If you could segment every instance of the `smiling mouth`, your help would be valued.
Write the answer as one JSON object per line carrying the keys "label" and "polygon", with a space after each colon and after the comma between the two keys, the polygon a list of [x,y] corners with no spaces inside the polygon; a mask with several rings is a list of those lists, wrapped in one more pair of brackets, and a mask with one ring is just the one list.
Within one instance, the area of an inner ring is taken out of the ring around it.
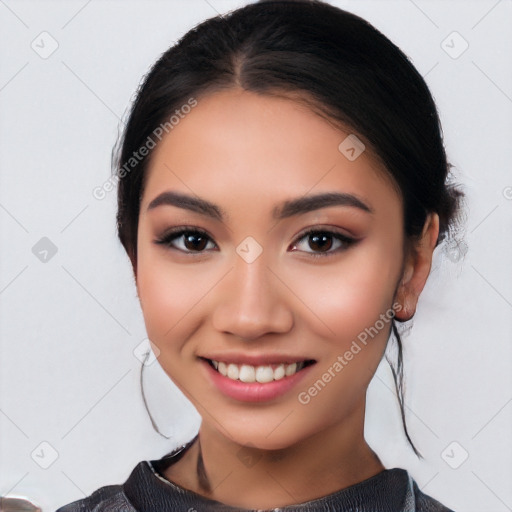
{"label": "smiling mouth", "polygon": [[268,383],[289,377],[297,373],[307,367],[315,363],[314,360],[299,361],[291,363],[281,363],[255,366],[246,364],[241,364],[229,363],[208,359],[203,359],[215,370],[222,375],[232,380],[247,383]]}

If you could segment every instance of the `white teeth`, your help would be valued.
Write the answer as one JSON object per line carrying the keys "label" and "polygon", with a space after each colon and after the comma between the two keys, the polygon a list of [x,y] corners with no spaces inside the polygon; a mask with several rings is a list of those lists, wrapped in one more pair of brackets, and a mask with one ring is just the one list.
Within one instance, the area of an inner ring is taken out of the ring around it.
{"label": "white teeth", "polygon": [[293,375],[297,370],[297,364],[295,363],[293,363],[287,366],[285,372],[287,377],[288,376]]}
{"label": "white teeth", "polygon": [[247,365],[246,364],[240,365],[211,360],[213,367],[221,374],[233,380],[239,380],[246,383],[252,383],[257,382],[262,383],[266,383],[281,379],[292,375],[296,373],[304,367],[304,362],[294,363],[289,364],[283,363],[273,369],[270,365],[257,366]]}
{"label": "white teeth", "polygon": [[222,362],[218,362],[218,372],[222,374],[223,376],[227,376],[227,368],[226,364]]}
{"label": "white teeth", "polygon": [[233,364],[229,364],[227,368],[227,375],[230,379],[237,380],[239,377],[239,369],[237,365]]}
{"label": "white teeth", "polygon": [[284,364],[280,364],[274,371],[274,380],[278,380],[282,379],[285,375],[285,368]]}
{"label": "white teeth", "polygon": [[246,365],[242,365],[240,368],[239,377],[238,377],[240,381],[248,383],[252,383],[256,381],[255,376],[256,372],[254,367],[252,366]]}
{"label": "white teeth", "polygon": [[270,366],[259,366],[256,370],[256,381],[260,383],[265,383],[270,382],[274,380],[274,372]]}

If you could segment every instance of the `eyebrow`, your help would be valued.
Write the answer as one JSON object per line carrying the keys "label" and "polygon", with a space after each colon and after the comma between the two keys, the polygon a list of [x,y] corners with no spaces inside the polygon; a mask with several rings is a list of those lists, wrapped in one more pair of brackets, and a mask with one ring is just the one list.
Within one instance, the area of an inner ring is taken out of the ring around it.
{"label": "eyebrow", "polygon": [[[285,201],[279,206],[274,208],[272,212],[274,219],[280,220],[324,208],[335,206],[340,206],[357,208],[367,213],[373,214],[374,210],[361,199],[352,194],[333,192],[322,193]],[[226,212],[219,206],[206,200],[179,192],[171,191],[165,191],[153,199],[147,207],[147,212],[163,205],[169,205],[189,210],[215,219],[223,222],[228,216]]]}

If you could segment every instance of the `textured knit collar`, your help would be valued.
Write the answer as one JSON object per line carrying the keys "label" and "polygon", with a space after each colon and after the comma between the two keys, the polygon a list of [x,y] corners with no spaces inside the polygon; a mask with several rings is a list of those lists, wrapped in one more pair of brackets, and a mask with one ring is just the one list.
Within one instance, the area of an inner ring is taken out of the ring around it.
{"label": "textured knit collar", "polygon": [[[397,468],[385,470],[376,475],[349,487],[320,498],[300,504],[271,509],[275,511],[335,511],[380,512],[398,512],[415,510],[415,494],[413,481],[405,470]],[[207,498],[168,481],[162,475],[164,469],[179,460],[189,446],[194,442],[195,438],[189,442],[158,460],[142,461],[136,466],[123,486],[124,492],[131,503],[139,512],[149,512],[173,510],[183,510],[183,512],[220,511],[232,512],[238,510],[249,510],[231,507]]]}

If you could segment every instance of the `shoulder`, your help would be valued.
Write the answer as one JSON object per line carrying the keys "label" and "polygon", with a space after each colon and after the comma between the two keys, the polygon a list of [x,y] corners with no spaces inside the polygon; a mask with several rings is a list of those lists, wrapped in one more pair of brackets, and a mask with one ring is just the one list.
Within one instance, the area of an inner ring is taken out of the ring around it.
{"label": "shoulder", "polygon": [[129,503],[121,485],[112,485],[101,487],[88,497],[68,504],[58,509],[56,512],[137,512],[135,508]]}
{"label": "shoulder", "polygon": [[400,468],[394,468],[386,470],[352,488],[358,491],[363,498],[364,505],[363,510],[374,510],[376,504],[379,510],[389,512],[454,512],[433,497],[423,493],[411,475],[407,470]]}
{"label": "shoulder", "polygon": [[156,507],[155,510],[161,510],[172,502],[168,500],[181,499],[181,491],[169,483],[158,473],[156,468],[163,469],[176,461],[195,440],[196,436],[192,440],[170,452],[160,459],[140,461],[133,469],[127,480],[121,485],[111,485],[100,488],[89,496],[61,507],[55,512],[137,512],[149,502],[153,504],[162,504],[160,508]]}
{"label": "shoulder", "polygon": [[447,507],[432,497],[423,493],[418,487],[417,483],[414,481],[410,475],[408,475],[410,482],[410,487],[412,492],[412,496],[414,496],[414,508],[410,509],[416,512],[454,512],[453,510]]}

